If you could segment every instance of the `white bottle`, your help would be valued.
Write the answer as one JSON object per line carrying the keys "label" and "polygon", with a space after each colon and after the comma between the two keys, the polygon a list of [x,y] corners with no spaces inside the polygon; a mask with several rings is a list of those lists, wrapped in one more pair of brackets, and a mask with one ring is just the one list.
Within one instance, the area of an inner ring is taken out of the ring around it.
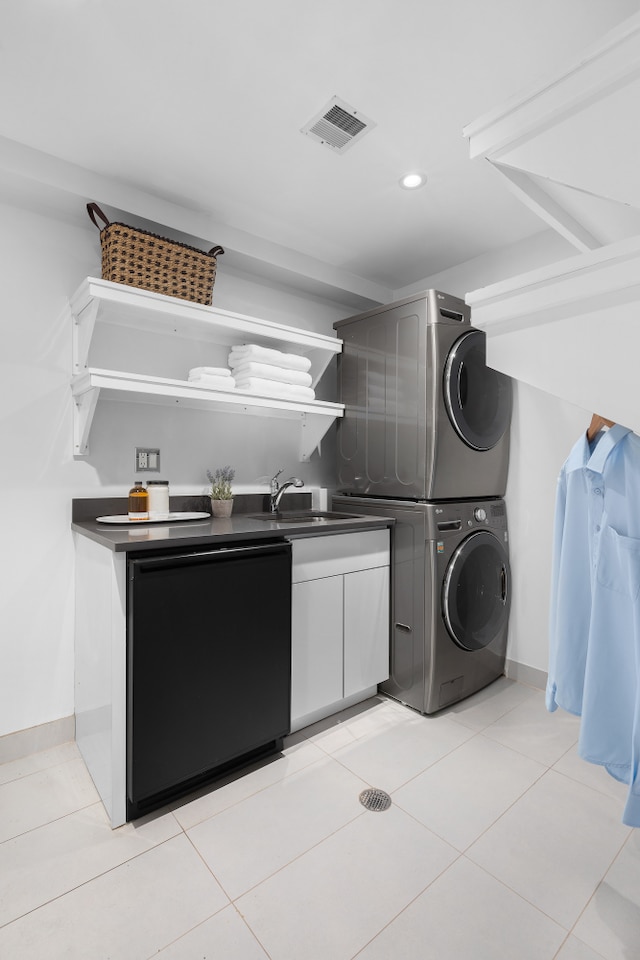
{"label": "white bottle", "polygon": [[169,481],[147,481],[148,502],[149,520],[166,519],[169,515]]}

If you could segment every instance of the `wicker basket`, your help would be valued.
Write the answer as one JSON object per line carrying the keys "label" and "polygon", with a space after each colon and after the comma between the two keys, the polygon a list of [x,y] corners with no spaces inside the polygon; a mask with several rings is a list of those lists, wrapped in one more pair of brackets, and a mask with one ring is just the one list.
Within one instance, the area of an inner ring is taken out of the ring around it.
{"label": "wicker basket", "polygon": [[[96,203],[87,203],[87,209],[90,219],[100,231],[102,258],[102,279],[111,281],[207,305],[212,304],[212,292],[216,274],[217,256],[224,253],[222,246],[215,246],[208,253],[182,243],[164,238],[147,231],[116,222],[110,222]],[[97,222],[96,217],[103,221],[104,228]]]}

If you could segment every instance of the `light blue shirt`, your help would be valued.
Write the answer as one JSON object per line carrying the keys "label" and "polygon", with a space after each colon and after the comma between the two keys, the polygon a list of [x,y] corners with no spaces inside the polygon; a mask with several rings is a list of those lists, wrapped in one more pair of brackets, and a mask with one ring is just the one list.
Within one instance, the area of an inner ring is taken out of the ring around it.
{"label": "light blue shirt", "polygon": [[640,822],[640,438],[624,427],[616,425],[596,437],[590,446],[585,433],[573,448],[559,475],[556,504],[551,595],[549,676],[546,695],[547,710],[554,711],[558,706],[581,717],[578,753],[587,761],[603,765],[613,777],[630,785],[622,822],[639,828]]}

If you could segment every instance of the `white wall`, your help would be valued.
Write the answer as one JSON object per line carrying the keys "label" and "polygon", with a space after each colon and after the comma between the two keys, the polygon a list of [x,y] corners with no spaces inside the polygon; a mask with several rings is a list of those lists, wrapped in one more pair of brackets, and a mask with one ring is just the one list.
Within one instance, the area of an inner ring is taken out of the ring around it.
{"label": "white wall", "polygon": [[548,619],[552,536],[557,477],[561,467],[572,446],[589,423],[592,414],[525,384],[515,382],[510,464],[506,496],[510,537],[510,553],[513,586],[507,659],[546,672],[548,667]]}
{"label": "white wall", "polygon": [[[573,445],[590,421],[591,413],[526,384],[514,381],[514,400],[509,477],[506,494],[513,586],[507,659],[546,673],[548,665],[548,614],[552,533],[557,477],[562,464]],[[433,287],[463,297],[467,292],[567,257],[576,252],[561,238],[548,230],[507,249],[491,253],[426,279],[420,288]]]}
{"label": "white wall", "polygon": [[[297,461],[298,432],[291,422],[228,416],[106,401],[100,402],[90,439],[90,455],[84,460],[72,459],[71,331],[64,315],[65,301],[86,275],[99,275],[99,243],[92,225],[84,229],[6,205],[0,207],[0,259],[3,277],[0,367],[0,482],[4,511],[0,601],[0,736],[63,717],[73,713],[73,673],[74,559],[70,520],[72,497],[125,494],[132,482],[134,446],[158,446],[162,453],[162,473],[175,493],[202,493],[206,468],[232,463],[237,471],[237,490],[250,489],[279,468],[301,476],[309,486],[330,486],[334,475],[333,432],[323,442],[322,455],[303,465]],[[514,598],[508,656],[521,663],[546,670],[550,535],[556,475],[565,456],[590,415],[526,386],[516,384],[511,469],[507,494],[514,579]],[[227,270],[221,257],[214,293],[214,305],[333,335],[332,322],[355,311]],[[565,243],[550,232],[424,281],[423,288],[434,285],[457,295],[568,255]],[[141,348],[149,365],[167,363],[167,351],[129,335],[126,341],[131,369],[136,369],[135,346]],[[98,337],[96,362],[122,351],[108,335]],[[336,377],[331,369],[322,382],[319,396],[332,397]]]}
{"label": "white wall", "polygon": [[[308,486],[326,486],[334,475],[332,434],[323,442],[322,455],[303,465],[297,461],[298,433],[291,421],[220,415],[106,401],[99,403],[90,440],[90,455],[84,460],[72,459],[71,329],[63,315],[66,299],[87,275],[101,275],[97,231],[87,222],[86,230],[7,205],[0,205],[0,260],[3,278],[0,365],[0,488],[3,498],[2,551],[0,562],[0,736],[73,714],[74,551],[70,527],[71,499],[78,496],[125,495],[133,479],[134,446],[159,446],[162,457],[162,477],[170,480],[172,493],[201,493],[206,488],[206,469],[230,463],[237,469],[237,490],[254,489],[259,479],[281,468],[302,477]],[[230,272],[220,258],[213,303],[220,307],[333,335],[332,322],[353,312],[348,308],[302,296],[290,290]],[[335,373],[328,370],[317,395],[333,394]],[[150,363],[159,362],[159,351],[148,342],[140,347]],[[113,331],[98,344],[103,357],[114,351]],[[131,359],[134,337],[126,341]]]}

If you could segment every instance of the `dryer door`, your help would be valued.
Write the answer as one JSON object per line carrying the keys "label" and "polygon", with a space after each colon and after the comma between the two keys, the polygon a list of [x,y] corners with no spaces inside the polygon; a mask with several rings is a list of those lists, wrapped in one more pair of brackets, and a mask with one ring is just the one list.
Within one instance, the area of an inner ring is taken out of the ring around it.
{"label": "dryer door", "polygon": [[486,366],[486,343],[484,331],[471,330],[456,341],[450,351],[444,370],[444,398],[450,421],[461,438],[469,447],[481,451],[489,450],[496,445],[509,426],[511,411],[512,395],[510,378]]}
{"label": "dryer door", "polygon": [[447,567],[443,583],[442,600],[442,613],[448,632],[457,645],[467,651],[481,650],[502,634],[507,625],[510,601],[510,574],[507,552],[498,538],[487,530],[480,530],[469,535],[455,550]]}

